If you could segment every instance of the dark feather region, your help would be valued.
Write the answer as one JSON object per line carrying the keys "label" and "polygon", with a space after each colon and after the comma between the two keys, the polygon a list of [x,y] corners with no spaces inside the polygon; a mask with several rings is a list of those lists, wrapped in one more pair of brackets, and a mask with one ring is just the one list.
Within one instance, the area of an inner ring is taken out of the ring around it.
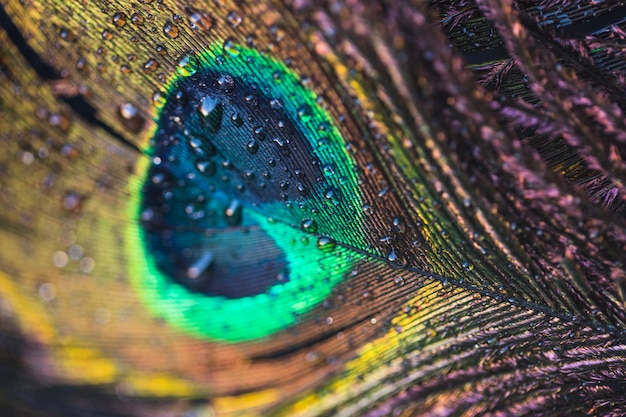
{"label": "dark feather region", "polygon": [[190,291],[230,298],[248,297],[262,292],[273,285],[288,280],[289,273],[285,256],[272,240],[249,215],[251,209],[262,212],[268,204],[296,204],[306,197],[322,176],[319,166],[303,133],[284,110],[281,102],[268,96],[260,86],[250,84],[240,78],[208,69],[204,69],[176,83],[161,113],[158,132],[153,141],[152,164],[143,191],[143,208],[141,217],[145,231],[146,244],[160,270],[177,283],[186,286]]}

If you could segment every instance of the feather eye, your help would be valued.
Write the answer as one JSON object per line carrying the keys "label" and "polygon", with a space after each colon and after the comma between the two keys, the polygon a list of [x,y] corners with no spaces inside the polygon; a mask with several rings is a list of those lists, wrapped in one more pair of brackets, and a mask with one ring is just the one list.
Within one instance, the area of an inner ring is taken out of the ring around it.
{"label": "feather eye", "polygon": [[619,60],[624,8],[602,3],[571,5],[554,2],[387,2],[350,0],[342,2],[163,2],[85,4],[10,2],[0,8],[0,126],[0,199],[5,207],[0,217],[0,369],[17,378],[16,384],[1,378],[0,410],[26,415],[432,415],[624,413],[625,303],[623,188],[623,66]]}

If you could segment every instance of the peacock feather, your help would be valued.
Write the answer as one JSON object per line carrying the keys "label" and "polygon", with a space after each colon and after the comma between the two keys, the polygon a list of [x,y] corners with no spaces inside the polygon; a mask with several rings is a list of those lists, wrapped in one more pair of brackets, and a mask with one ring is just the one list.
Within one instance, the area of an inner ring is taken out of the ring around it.
{"label": "peacock feather", "polygon": [[0,416],[270,416],[626,415],[626,164],[626,60],[626,3],[610,1],[416,0],[271,1],[185,0],[94,1],[1,0],[0,9]]}

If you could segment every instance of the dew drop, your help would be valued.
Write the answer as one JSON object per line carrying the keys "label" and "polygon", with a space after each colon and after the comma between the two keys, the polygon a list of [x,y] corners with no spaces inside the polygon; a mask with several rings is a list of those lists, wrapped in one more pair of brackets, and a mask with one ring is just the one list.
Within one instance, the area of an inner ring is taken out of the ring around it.
{"label": "dew drop", "polygon": [[200,103],[197,109],[199,114],[202,118],[202,120],[205,126],[210,132],[215,133],[221,128],[221,122],[223,111],[223,107],[219,101],[215,98],[210,96],[206,96],[201,99]]}
{"label": "dew drop", "polygon": [[233,125],[237,127],[241,127],[244,123],[243,117],[241,116],[239,112],[234,112],[231,116],[230,118]]}
{"label": "dew drop", "polygon": [[118,27],[122,27],[126,25],[127,19],[127,15],[122,12],[118,12],[113,15],[112,20],[113,24]]}
{"label": "dew drop", "polygon": [[241,15],[235,11],[230,11],[227,16],[227,18],[233,28],[237,27],[241,24],[243,19]]}
{"label": "dew drop", "polygon": [[206,251],[187,269],[186,273],[187,277],[191,279],[195,279],[199,277],[203,273],[212,265],[214,261],[214,257],[213,253],[209,251]]}
{"label": "dew drop", "polygon": [[324,196],[329,203],[335,206],[339,205],[341,199],[338,190],[334,188],[330,188],[328,189],[327,189]]}
{"label": "dew drop", "polygon": [[142,14],[137,13],[133,13],[131,16],[131,22],[136,25],[143,25],[145,20],[145,19]]}
{"label": "dew drop", "polygon": [[335,169],[333,164],[324,164],[322,168],[322,170],[324,174],[326,177],[330,177],[334,175],[335,173]]}
{"label": "dew drop", "polygon": [[131,131],[136,133],[140,131],[144,124],[145,120],[139,113],[135,106],[130,103],[124,103],[119,106],[118,111],[118,116],[124,127]]}
{"label": "dew drop", "polygon": [[158,69],[160,65],[159,64],[154,58],[150,58],[146,62],[143,67],[145,72],[148,73],[152,73]]}
{"label": "dew drop", "polygon": [[241,224],[242,220],[242,212],[243,206],[237,199],[231,201],[227,208],[223,211],[226,218],[227,223],[232,226],[237,226]]}
{"label": "dew drop", "polygon": [[246,150],[251,154],[255,154],[258,152],[259,148],[258,142],[256,140],[252,139],[246,145]]}
{"label": "dew drop", "polygon": [[307,106],[301,106],[297,111],[298,118],[303,122],[308,122],[311,118],[311,112],[309,107]]}
{"label": "dew drop", "polygon": [[114,36],[114,34],[110,31],[106,29],[102,31],[102,38],[105,40],[111,40]]}
{"label": "dew drop", "polygon": [[179,59],[177,63],[177,67],[176,68],[178,73],[183,76],[190,76],[196,73],[197,69],[196,64],[196,59],[194,55],[190,54],[186,54]]}
{"label": "dew drop", "polygon": [[281,138],[277,137],[273,139],[272,140],[272,141],[278,148],[283,154],[289,154],[290,152],[288,144],[288,142]]}
{"label": "dew drop", "polygon": [[302,221],[301,226],[303,230],[309,233],[315,233],[317,230],[317,224],[315,220],[313,219],[306,219]]}
{"label": "dew drop", "polygon": [[53,284],[49,283],[43,283],[39,288],[39,295],[42,300],[46,303],[48,303],[52,301],[56,298],[56,288]]}
{"label": "dew drop", "polygon": [[159,109],[163,108],[167,102],[165,94],[159,91],[158,91],[154,93],[152,97],[152,101],[155,107]]}
{"label": "dew drop", "polygon": [[167,50],[164,45],[158,44],[156,46],[156,51],[162,56],[166,56],[167,54]]}
{"label": "dew drop", "polygon": [[211,176],[215,174],[216,172],[216,166],[214,162],[209,160],[203,160],[201,161],[197,161],[195,165],[199,172],[206,176]]}
{"label": "dew drop", "polygon": [[262,126],[258,126],[253,129],[253,133],[256,139],[263,141],[265,138],[265,131],[263,127]]}
{"label": "dew drop", "polygon": [[271,99],[270,102],[270,108],[277,110],[283,108],[283,106],[282,102],[278,99]]}
{"label": "dew drop", "polygon": [[223,49],[224,53],[234,58],[238,57],[240,54],[241,50],[239,46],[235,44],[233,40],[229,38],[229,39],[225,40],[223,45]]}
{"label": "dew drop", "polygon": [[316,245],[318,249],[326,251],[327,250],[331,250],[335,248],[336,244],[336,242],[332,239],[328,237],[323,236],[319,238],[318,239]]}
{"label": "dew drop", "polygon": [[179,29],[172,22],[168,21],[164,24],[163,30],[164,34],[168,37],[173,39],[178,37],[179,35]]}
{"label": "dew drop", "polygon": [[229,92],[233,89],[234,85],[234,80],[230,75],[226,74],[221,74],[217,80],[217,84],[220,89],[228,93]]}
{"label": "dew drop", "polygon": [[215,21],[213,17],[203,12],[197,11],[193,11],[189,16],[189,25],[193,30],[197,30],[201,32],[206,32],[210,30],[215,25]]}
{"label": "dew drop", "polygon": [[393,221],[393,225],[397,233],[402,234],[404,234],[406,229],[402,221],[398,218],[394,218]]}
{"label": "dew drop", "polygon": [[304,184],[300,183],[299,182],[296,186],[296,188],[298,191],[302,196],[306,196],[309,194],[309,190]]}

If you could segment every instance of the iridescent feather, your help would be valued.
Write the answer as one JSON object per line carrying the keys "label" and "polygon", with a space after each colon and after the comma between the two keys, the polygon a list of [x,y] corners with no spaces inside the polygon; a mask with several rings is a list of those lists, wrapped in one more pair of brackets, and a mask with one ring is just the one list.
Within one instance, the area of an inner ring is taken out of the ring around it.
{"label": "iridescent feather", "polygon": [[1,416],[273,416],[622,415],[626,412],[625,142],[624,96],[626,6],[622,2],[406,1],[160,1],[79,3],[3,1],[0,7],[0,379]]}

